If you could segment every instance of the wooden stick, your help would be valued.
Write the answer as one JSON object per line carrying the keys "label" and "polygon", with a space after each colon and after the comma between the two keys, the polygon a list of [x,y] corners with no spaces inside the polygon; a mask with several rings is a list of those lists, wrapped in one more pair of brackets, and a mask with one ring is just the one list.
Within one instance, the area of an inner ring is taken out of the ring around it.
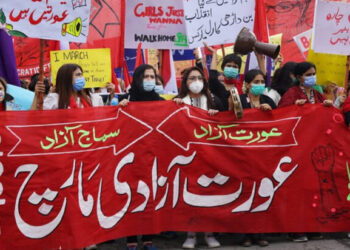
{"label": "wooden stick", "polygon": [[224,44],[221,44],[222,56],[225,57],[225,51]]}
{"label": "wooden stick", "polygon": [[[40,39],[40,54],[39,71],[39,81],[43,83],[44,79],[44,68],[43,70],[44,62],[44,49],[45,41],[44,39]],[[37,108],[37,110],[43,110],[43,101],[44,93],[40,92],[38,95]]]}
{"label": "wooden stick", "polygon": [[348,85],[349,79],[349,73],[350,59],[350,55],[348,55],[347,58],[346,66],[346,70],[345,79],[344,88],[347,90],[349,83]]}

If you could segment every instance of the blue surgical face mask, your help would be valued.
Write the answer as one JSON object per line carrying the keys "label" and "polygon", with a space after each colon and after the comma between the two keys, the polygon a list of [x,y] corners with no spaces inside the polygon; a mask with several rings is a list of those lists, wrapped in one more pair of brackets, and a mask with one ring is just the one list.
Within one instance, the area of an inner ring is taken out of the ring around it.
{"label": "blue surgical face mask", "polygon": [[316,83],[316,75],[312,76],[306,76],[305,78],[304,85],[307,87],[313,87]]}
{"label": "blue surgical face mask", "polygon": [[236,77],[240,74],[239,73],[237,68],[229,67],[224,67],[224,76],[229,79],[233,79],[238,78]]}
{"label": "blue surgical face mask", "polygon": [[156,85],[154,89],[156,93],[158,93],[160,95],[164,94],[164,89],[162,85]]}
{"label": "blue surgical face mask", "polygon": [[265,84],[254,84],[253,82],[251,89],[251,93],[256,96],[263,94],[263,93],[265,89]]}
{"label": "blue surgical face mask", "polygon": [[149,92],[153,90],[154,88],[155,90],[156,83],[155,85],[155,80],[150,80],[148,81],[144,80],[143,83],[143,87],[145,91]]}
{"label": "blue surgical face mask", "polygon": [[73,89],[78,92],[79,91],[80,91],[84,88],[85,84],[85,78],[83,77],[78,77],[80,78],[76,78],[74,83],[73,85]]}

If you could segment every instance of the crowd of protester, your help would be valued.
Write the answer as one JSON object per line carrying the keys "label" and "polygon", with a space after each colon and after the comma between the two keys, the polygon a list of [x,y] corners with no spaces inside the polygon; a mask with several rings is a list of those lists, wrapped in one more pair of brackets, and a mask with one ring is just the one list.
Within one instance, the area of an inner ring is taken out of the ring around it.
{"label": "crowd of protester", "polygon": [[[240,95],[240,99],[243,109],[259,109],[265,112],[269,112],[273,109],[292,105],[321,104],[328,107],[333,106],[341,110],[344,114],[346,125],[349,126],[350,120],[350,103],[349,88],[339,87],[333,83],[324,87],[317,84],[317,70],[315,65],[309,62],[286,62],[274,72],[271,83],[267,86],[267,80],[264,56],[256,53],[259,69],[248,70],[244,75],[240,74],[242,63],[241,56],[234,54],[226,55],[223,59],[221,65],[222,74],[218,70],[218,61],[215,50],[211,47],[205,45],[208,51],[212,52],[212,59],[208,79],[203,72],[203,66],[199,60],[196,65],[183,71],[179,94],[172,99],[179,105],[187,104],[207,111],[212,116],[219,112],[233,109],[232,100],[230,96],[230,90],[235,87]],[[43,109],[69,109],[84,108],[108,105],[117,105],[126,106],[129,102],[148,101],[160,101],[165,99],[160,95],[164,94],[163,80],[154,67],[146,64],[137,67],[134,72],[131,87],[127,93],[116,95],[115,91],[116,87],[111,83],[107,83],[105,95],[100,95],[100,88],[90,89],[84,88],[85,84],[84,72],[81,66],[74,64],[65,64],[58,70],[56,78],[56,86],[51,85],[48,79],[40,83],[38,74],[32,76],[30,81],[22,80],[21,86],[35,93],[32,109],[37,110],[39,106],[38,102],[40,93],[44,94]],[[248,247],[255,242],[261,246],[267,246],[269,243],[263,234],[245,234],[242,245]],[[6,110],[6,103],[14,98],[7,93],[7,84],[5,79],[0,77],[0,110]],[[195,248],[197,241],[196,232],[188,232],[183,247],[189,249]],[[143,249],[148,250],[153,250],[157,249],[152,242],[153,235],[142,235]],[[219,247],[220,243],[213,233],[205,233],[204,238],[209,247]],[[127,240],[126,250],[135,250],[137,246],[137,236],[129,236]],[[294,241],[304,242],[308,240],[309,235],[302,233],[295,234],[291,233],[290,235]],[[124,83],[120,79],[121,89],[124,89]],[[177,235],[173,231],[165,235]],[[90,249],[96,247],[90,245]]]}

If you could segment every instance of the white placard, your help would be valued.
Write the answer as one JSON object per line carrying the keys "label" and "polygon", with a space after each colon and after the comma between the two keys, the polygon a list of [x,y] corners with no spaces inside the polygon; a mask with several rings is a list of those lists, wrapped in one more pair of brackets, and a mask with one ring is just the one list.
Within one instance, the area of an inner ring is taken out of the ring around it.
{"label": "white placard", "polygon": [[310,40],[312,35],[313,29],[310,29],[297,35],[293,37],[293,38],[297,45],[299,49],[303,55],[306,60],[307,56],[310,46]]}
{"label": "white placard", "polygon": [[188,47],[185,26],[183,4],[181,0],[126,0],[125,25],[125,48],[136,48],[141,41],[142,44],[142,48],[173,49],[182,49]]}
{"label": "white placard", "polygon": [[312,48],[315,52],[320,53],[334,54],[341,55],[350,55],[350,3],[329,2],[320,0],[316,2],[315,10],[314,31],[312,43]]}
{"label": "white placard", "polygon": [[86,42],[88,34],[90,10],[91,3],[90,0],[67,0],[63,1],[51,0],[39,0],[35,1],[31,0],[12,0],[7,2],[0,7],[0,15],[1,23],[6,25],[6,27],[11,35],[56,40],[78,42]]}
{"label": "white placard", "polygon": [[203,46],[203,42],[206,42],[210,45],[233,43],[235,40],[240,30],[244,27],[250,28],[248,29],[253,31],[255,12],[255,1],[251,0],[184,0],[185,19],[188,39],[189,47],[194,48]]}

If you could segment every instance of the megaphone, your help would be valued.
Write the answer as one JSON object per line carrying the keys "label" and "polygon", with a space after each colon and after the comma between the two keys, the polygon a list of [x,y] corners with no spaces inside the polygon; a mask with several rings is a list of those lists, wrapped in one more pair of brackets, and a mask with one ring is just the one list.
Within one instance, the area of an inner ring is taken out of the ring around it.
{"label": "megaphone", "polygon": [[66,23],[62,24],[62,35],[65,36],[67,32],[68,33],[74,36],[79,37],[82,29],[82,21],[80,17],[77,18],[71,22],[70,23]]}
{"label": "megaphone", "polygon": [[260,42],[256,39],[255,35],[251,32],[250,32],[248,28],[244,27],[245,28],[242,28],[237,37],[235,43],[234,48],[234,52],[237,53],[245,55],[248,54],[253,51],[254,47],[257,52],[268,56],[274,59],[279,55],[280,50],[280,46],[272,44]]}

